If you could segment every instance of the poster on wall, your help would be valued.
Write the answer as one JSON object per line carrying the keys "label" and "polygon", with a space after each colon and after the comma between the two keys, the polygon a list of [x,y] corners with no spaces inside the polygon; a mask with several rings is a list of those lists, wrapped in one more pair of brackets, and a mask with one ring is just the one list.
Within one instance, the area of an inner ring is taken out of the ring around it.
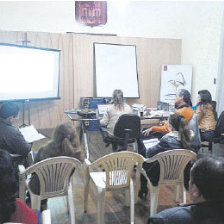
{"label": "poster on wall", "polygon": [[160,97],[160,101],[169,103],[170,107],[174,107],[175,98],[177,93],[179,89],[186,89],[190,92],[191,92],[192,74],[192,65],[162,65],[161,80]]}

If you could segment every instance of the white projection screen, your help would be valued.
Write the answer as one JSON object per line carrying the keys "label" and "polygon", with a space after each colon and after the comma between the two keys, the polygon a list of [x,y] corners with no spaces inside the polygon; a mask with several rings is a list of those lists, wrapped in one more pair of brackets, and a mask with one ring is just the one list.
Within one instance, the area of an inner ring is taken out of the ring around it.
{"label": "white projection screen", "polygon": [[96,92],[96,97],[111,97],[114,89],[120,89],[124,92],[124,97],[129,98],[139,98],[138,76],[137,71],[136,46],[132,45],[120,45],[114,44],[94,43],[94,48],[95,70]]}
{"label": "white projection screen", "polygon": [[28,100],[55,99],[59,98],[59,70],[60,52],[59,50],[29,47],[14,45],[4,44],[0,43],[0,101],[19,101]]}

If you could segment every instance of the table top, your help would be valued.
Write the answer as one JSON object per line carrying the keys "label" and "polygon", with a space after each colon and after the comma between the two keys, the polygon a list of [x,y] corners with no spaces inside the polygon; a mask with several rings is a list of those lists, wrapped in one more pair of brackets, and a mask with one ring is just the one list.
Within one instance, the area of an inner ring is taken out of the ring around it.
{"label": "table top", "polygon": [[73,121],[87,121],[100,120],[97,118],[85,118],[73,113],[69,114],[71,113],[66,113],[69,118]]}
{"label": "table top", "polygon": [[[97,112],[94,111],[90,109],[88,110],[90,111],[86,118],[86,116],[81,116],[76,112],[78,112],[77,108],[76,110],[65,111],[65,112],[70,119],[74,121],[86,121],[99,120],[98,115],[97,117]],[[153,113],[151,113],[148,115],[140,116],[141,121],[142,120],[149,119],[159,119],[161,120],[168,119],[170,114],[168,113],[170,112],[160,111],[153,111]]]}

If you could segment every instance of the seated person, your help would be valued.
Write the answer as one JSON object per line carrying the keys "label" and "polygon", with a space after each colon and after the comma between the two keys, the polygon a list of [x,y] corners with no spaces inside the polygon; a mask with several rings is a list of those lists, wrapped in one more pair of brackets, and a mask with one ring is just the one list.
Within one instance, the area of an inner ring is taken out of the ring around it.
{"label": "seated person", "polygon": [[11,154],[13,154],[22,155],[18,157],[13,157],[13,158],[17,164],[22,164],[26,167],[30,165],[28,162],[28,160],[27,156],[31,149],[32,145],[26,142],[26,141],[21,133],[13,124],[14,119],[18,116],[19,110],[19,106],[11,102],[5,102],[7,103],[3,103],[0,109],[0,148],[1,148],[7,151]]}
{"label": "seated person", "polygon": [[[140,154],[147,158],[153,157],[153,156],[157,154],[168,150],[177,149],[191,149],[190,143],[191,141],[191,131],[190,131],[183,115],[177,114],[171,114],[169,120],[169,128],[170,132],[166,134],[160,139],[159,143],[152,147],[148,149],[143,151],[139,151]],[[146,171],[147,175],[154,186],[157,186],[159,181],[160,169],[158,161],[156,161],[149,164],[147,163],[143,163],[143,167]],[[148,191],[147,186],[147,182],[146,178],[142,175],[141,176],[141,188],[139,192],[139,197],[143,198],[147,196]],[[187,174],[189,174],[190,164],[189,164],[185,170],[185,183],[189,181]]]}
{"label": "seated person", "polygon": [[[53,136],[53,140],[46,145],[40,148],[36,156],[35,155],[34,163],[36,163],[45,159],[55,157],[61,156],[65,156],[77,158],[77,159],[82,160],[82,157],[80,147],[74,126],[70,123],[61,123],[55,128]],[[35,175],[33,175],[29,184],[32,191],[36,194],[40,194],[40,186],[38,177]]]}
{"label": "seated person", "polygon": [[224,224],[224,187],[224,162],[223,158],[219,157],[208,157],[204,158],[197,160],[191,169],[190,173],[189,190],[191,198],[193,204],[177,207],[165,210],[149,218],[148,224],[207,224]]}
{"label": "seated person", "polygon": [[202,90],[198,92],[198,104],[195,111],[198,117],[199,128],[201,139],[201,141],[207,141],[211,142],[214,134],[214,132],[216,125],[216,112],[214,107],[212,103],[212,98],[210,92],[207,90]]}
{"label": "seated person", "polygon": [[[127,104],[125,103],[125,99],[124,99],[122,90],[118,89],[117,89],[113,91],[113,96],[111,104],[109,105],[103,117],[100,121],[100,123],[102,126],[106,126],[108,131],[113,135],[115,125],[121,115],[126,114],[131,114],[132,112],[132,111],[131,107]],[[117,144],[112,143],[113,150],[116,150],[117,148]]]}
{"label": "seated person", "polygon": [[127,104],[125,103],[125,99],[124,99],[122,90],[118,89],[117,89],[113,91],[113,97],[110,105],[108,105],[108,107],[103,117],[100,121],[100,123],[102,126],[106,126],[108,131],[112,134],[113,134],[114,127],[117,121],[122,114],[128,114],[132,113],[132,111],[131,107]]}
{"label": "seated person", "polygon": [[[184,89],[180,89],[177,94],[175,99],[175,103],[176,111],[173,113],[182,114],[187,122],[192,118],[194,112],[191,108],[192,105],[191,100],[191,96],[188,90]],[[167,121],[161,126],[154,126],[150,128],[143,131],[143,135],[145,136],[149,136],[151,132],[156,131],[163,132],[160,134],[164,135],[164,134],[169,132],[168,123],[168,121]]]}
{"label": "seated person", "polygon": [[[186,121],[188,122],[192,119],[194,112],[191,107],[192,105],[191,100],[191,96],[188,90],[182,89],[180,89],[177,94],[175,100],[176,111],[174,113],[183,115]],[[143,139],[148,139],[157,138],[159,139],[164,135],[169,132],[169,122],[167,121],[161,126],[154,126],[143,131],[139,139],[138,140],[138,149],[139,151],[144,150],[146,150],[144,145],[143,143]],[[192,146],[195,147],[196,151],[198,148],[198,146],[196,145]]]}
{"label": "seated person", "polygon": [[36,224],[40,224],[41,222],[41,215],[39,211],[30,209],[25,203],[15,196],[17,192],[18,186],[18,168],[14,164],[11,157],[7,151],[0,149],[0,223],[9,222]]}

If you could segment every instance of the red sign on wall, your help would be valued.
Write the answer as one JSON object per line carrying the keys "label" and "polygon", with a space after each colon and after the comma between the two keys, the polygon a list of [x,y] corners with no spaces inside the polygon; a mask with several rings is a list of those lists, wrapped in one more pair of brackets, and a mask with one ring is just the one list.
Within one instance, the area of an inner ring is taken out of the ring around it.
{"label": "red sign on wall", "polygon": [[76,21],[92,27],[95,26],[102,25],[106,24],[107,20],[107,2],[105,1],[76,1],[75,4],[75,13]]}

